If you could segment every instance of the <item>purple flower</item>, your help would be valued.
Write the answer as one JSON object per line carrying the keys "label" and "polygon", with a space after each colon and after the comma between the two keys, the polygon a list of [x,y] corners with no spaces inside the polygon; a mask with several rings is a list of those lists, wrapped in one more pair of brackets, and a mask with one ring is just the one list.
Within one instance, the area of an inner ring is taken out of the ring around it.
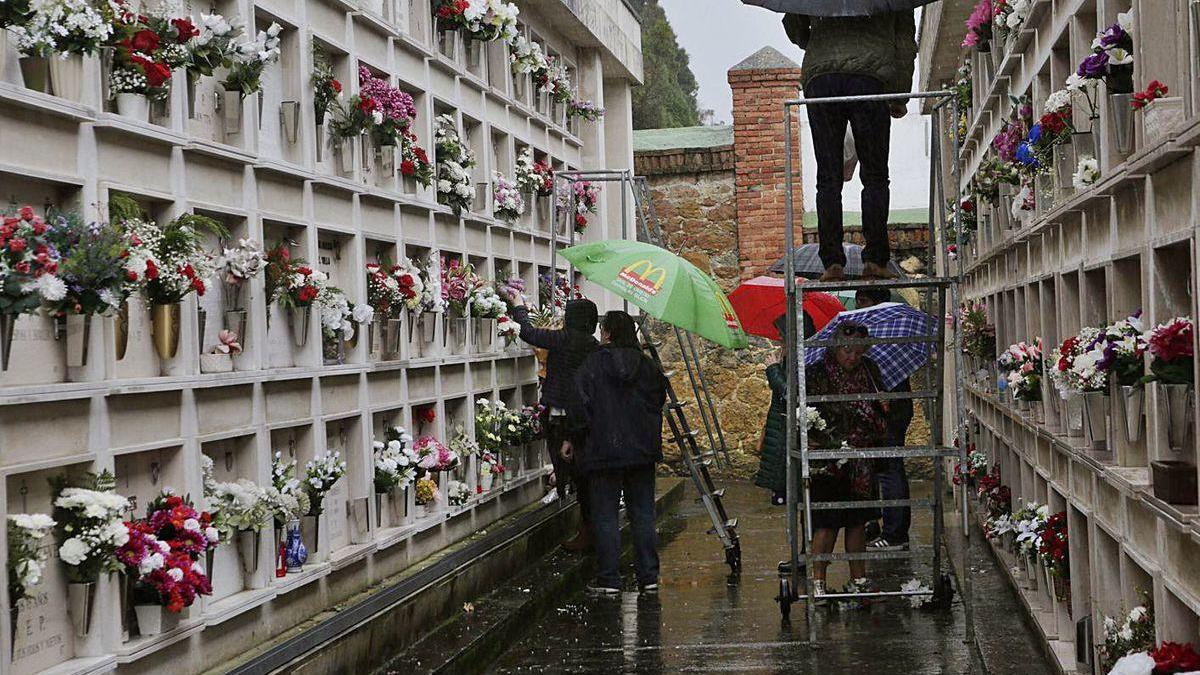
{"label": "purple flower", "polygon": [[1119,24],[1115,23],[1106,29],[1099,37],[1099,44],[1105,49],[1116,46],[1122,46],[1132,42],[1129,35]]}
{"label": "purple flower", "polygon": [[1076,73],[1081,77],[1091,79],[1101,79],[1107,72],[1109,58],[1107,52],[1101,52],[1090,55],[1081,62]]}

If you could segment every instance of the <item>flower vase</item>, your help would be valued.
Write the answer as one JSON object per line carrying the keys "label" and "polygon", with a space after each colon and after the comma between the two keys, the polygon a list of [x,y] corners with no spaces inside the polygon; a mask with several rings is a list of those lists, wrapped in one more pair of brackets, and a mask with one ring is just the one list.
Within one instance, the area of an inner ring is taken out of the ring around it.
{"label": "flower vase", "polygon": [[1147,147],[1154,147],[1162,144],[1183,119],[1184,113],[1182,97],[1175,96],[1157,98],[1143,108],[1142,123],[1144,141]]}
{"label": "flower vase", "polygon": [[350,174],[354,172],[353,155],[353,144],[351,139],[343,139],[338,145],[338,153],[340,172],[344,174]]}
{"label": "flower vase", "polygon": [[484,493],[489,492],[492,490],[494,478],[494,474],[490,472],[485,474],[481,473],[479,480],[480,487]]}
{"label": "flower vase", "polygon": [[460,39],[463,46],[464,57],[468,70],[473,71],[478,71],[480,67],[482,59],[482,52],[483,42],[475,39],[469,31],[462,31],[460,34]]}
{"label": "flower vase", "polygon": [[1118,388],[1124,414],[1126,438],[1129,443],[1137,443],[1140,439],[1144,406],[1144,388],[1140,386],[1123,385]]}
{"label": "flower vase", "polygon": [[160,359],[165,360],[173,359],[176,355],[178,350],[180,333],[180,303],[171,303],[167,304],[153,303],[151,306],[152,336],[155,349]]}
{"label": "flower vase", "polygon": [[186,98],[187,113],[188,119],[196,119],[197,115],[196,109],[197,93],[197,87],[200,74],[189,70],[185,74],[186,86],[185,94]]}
{"label": "flower vase", "polygon": [[220,373],[227,373],[233,371],[233,360],[231,354],[213,353],[205,353],[200,355],[199,360],[201,373],[205,374]]}
{"label": "flower vase", "polygon": [[224,127],[226,135],[240,134],[241,130],[243,107],[242,91],[223,88],[221,92],[221,107],[223,114]]}
{"label": "flower vase", "polygon": [[44,93],[50,93],[49,58],[37,56],[22,56],[19,60],[24,85],[27,89]]}
{"label": "flower vase", "polygon": [[[87,366],[88,358],[88,348],[91,337],[91,328],[94,318],[89,314],[70,314],[65,317],[65,330],[66,364],[69,369],[82,369]],[[80,377],[85,373],[79,372]],[[74,377],[71,381],[77,381]]]}
{"label": "flower vase", "polygon": [[376,527],[381,530],[392,526],[391,515],[392,511],[391,502],[391,494],[387,492],[375,492],[376,518]]}
{"label": "flower vase", "polygon": [[1095,137],[1093,132],[1088,131],[1086,132],[1073,132],[1070,137],[1071,146],[1075,164],[1071,169],[1072,173],[1077,167],[1079,161],[1086,157],[1097,158],[1097,154],[1095,144]]}
{"label": "flower vase", "polygon": [[1168,444],[1172,451],[1179,452],[1186,448],[1192,425],[1193,414],[1192,395],[1193,387],[1189,384],[1169,384],[1159,383],[1160,390],[1165,398],[1165,405],[1167,416],[1167,436]]}
{"label": "flower vase", "polygon": [[1055,187],[1060,190],[1071,190],[1073,186],[1073,177],[1076,169],[1077,159],[1071,144],[1061,143],[1053,147],[1053,162],[1055,174]]}
{"label": "flower vase", "polygon": [[288,307],[288,315],[294,343],[296,347],[304,347],[307,341],[311,316],[311,306],[294,306]]}
{"label": "flower vase", "polygon": [[117,113],[124,117],[128,117],[142,123],[149,123],[150,113],[150,101],[145,95],[134,93],[118,93],[115,98]]}
{"label": "flower vase", "polygon": [[248,323],[248,312],[244,309],[228,309],[224,311],[224,328],[234,333],[241,344],[245,345],[246,331]]}
{"label": "flower vase", "polygon": [[416,195],[418,191],[418,183],[416,177],[412,175],[406,175],[402,174],[401,179],[402,193],[409,195]]}
{"label": "flower vase", "polygon": [[259,566],[260,532],[252,530],[239,530],[236,535],[235,542],[244,577],[252,577],[256,572]]}
{"label": "flower vase", "polygon": [[1083,410],[1083,396],[1081,392],[1070,391],[1067,395],[1064,408],[1066,420],[1065,425],[1068,437],[1082,437],[1084,433]]}
{"label": "flower vase", "polygon": [[1103,451],[1107,449],[1107,421],[1109,406],[1109,397],[1106,392],[1084,392],[1082,396],[1086,431],[1092,449],[1096,451]]}
{"label": "flower vase", "polygon": [[309,558],[314,562],[323,562],[328,554],[327,547],[323,545],[324,525],[325,516],[323,512],[316,515],[307,515],[302,517],[300,531]]}
{"label": "flower vase", "polygon": [[96,594],[96,582],[86,583],[68,583],[69,612],[74,628],[76,637],[85,638],[90,635]]}
{"label": "flower vase", "polygon": [[1133,139],[1133,110],[1132,105],[1133,95],[1126,93],[1109,94],[1108,106],[1112,125],[1115,144],[1118,154],[1125,155],[1129,154],[1132,149]]}
{"label": "flower vase", "polygon": [[299,520],[293,520],[286,525],[286,536],[284,548],[285,552],[285,561],[287,572],[292,573],[300,572],[308,559],[308,550],[303,540],[301,529],[301,524]]}
{"label": "flower vase", "polygon": [[461,350],[466,346],[468,328],[467,324],[469,320],[467,317],[453,317],[448,320],[449,333],[455,348]]}
{"label": "flower vase", "polygon": [[491,351],[492,347],[492,338],[495,334],[495,319],[479,317],[473,317],[471,321],[473,329],[473,344],[477,353],[486,353]]}
{"label": "flower vase", "polygon": [[401,349],[401,338],[403,335],[403,320],[400,318],[388,318],[380,322],[383,327],[383,349],[386,355],[393,356],[399,356]]}
{"label": "flower vase", "polygon": [[216,547],[211,545],[206,547],[204,552],[205,556],[204,572],[208,577],[210,581],[215,583],[215,563]]}
{"label": "flower vase", "polygon": [[144,637],[156,636],[174,629],[178,624],[178,614],[168,611],[161,605],[135,605],[134,609],[138,624],[139,634]]}
{"label": "flower vase", "polygon": [[72,54],[64,58],[56,56],[49,59],[49,68],[50,82],[54,95],[72,101],[79,102],[82,98],[82,89],[84,77],[84,71],[83,56],[76,54]]}
{"label": "flower vase", "polygon": [[1039,588],[1039,573],[1037,561],[1033,558],[1025,556],[1025,566],[1026,580],[1028,589],[1036,592]]}

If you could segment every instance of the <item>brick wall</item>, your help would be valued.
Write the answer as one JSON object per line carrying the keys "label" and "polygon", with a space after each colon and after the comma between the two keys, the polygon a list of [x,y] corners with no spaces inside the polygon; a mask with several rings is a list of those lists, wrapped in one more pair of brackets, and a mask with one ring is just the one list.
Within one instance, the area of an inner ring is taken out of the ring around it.
{"label": "brick wall", "polygon": [[[801,71],[797,65],[772,48],[765,48],[729,71],[728,80],[732,90],[735,146],[735,171],[741,277],[745,279],[761,274],[782,254],[786,220],[786,147],[783,120],[783,102],[798,97]],[[793,206],[797,219],[803,215],[803,201],[798,152],[795,158]],[[794,140],[799,140],[799,125],[797,117],[792,130]]]}

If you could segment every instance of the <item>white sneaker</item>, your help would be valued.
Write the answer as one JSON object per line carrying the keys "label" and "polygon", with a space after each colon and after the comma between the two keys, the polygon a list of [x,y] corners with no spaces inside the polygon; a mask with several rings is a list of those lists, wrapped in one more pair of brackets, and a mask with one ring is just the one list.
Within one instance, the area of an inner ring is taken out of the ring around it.
{"label": "white sneaker", "polygon": [[823,606],[827,604],[828,601],[822,597],[826,595],[826,586],[824,580],[813,580],[812,583],[811,593],[813,601],[819,606]]}
{"label": "white sneaker", "polygon": [[551,489],[540,501],[542,505],[547,505],[556,501],[560,498],[556,489]]}

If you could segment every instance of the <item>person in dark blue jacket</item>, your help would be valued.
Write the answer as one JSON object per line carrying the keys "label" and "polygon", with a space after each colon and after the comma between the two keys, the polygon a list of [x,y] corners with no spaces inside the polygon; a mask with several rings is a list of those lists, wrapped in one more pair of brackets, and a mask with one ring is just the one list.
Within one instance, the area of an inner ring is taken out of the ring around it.
{"label": "person in dark blue jacket", "polygon": [[662,460],[662,418],[666,395],[666,378],[662,371],[640,348],[633,318],[623,311],[610,311],[601,320],[602,346],[584,361],[575,376],[589,428],[588,443],[575,460],[588,481],[592,512],[591,523],[597,562],[597,577],[588,590],[595,594],[614,595],[620,593],[621,581],[619,565],[620,537],[618,518],[620,500],[623,492],[633,539],[638,584],[641,592],[655,592],[658,588],[659,564],[655,526],[655,465]]}

